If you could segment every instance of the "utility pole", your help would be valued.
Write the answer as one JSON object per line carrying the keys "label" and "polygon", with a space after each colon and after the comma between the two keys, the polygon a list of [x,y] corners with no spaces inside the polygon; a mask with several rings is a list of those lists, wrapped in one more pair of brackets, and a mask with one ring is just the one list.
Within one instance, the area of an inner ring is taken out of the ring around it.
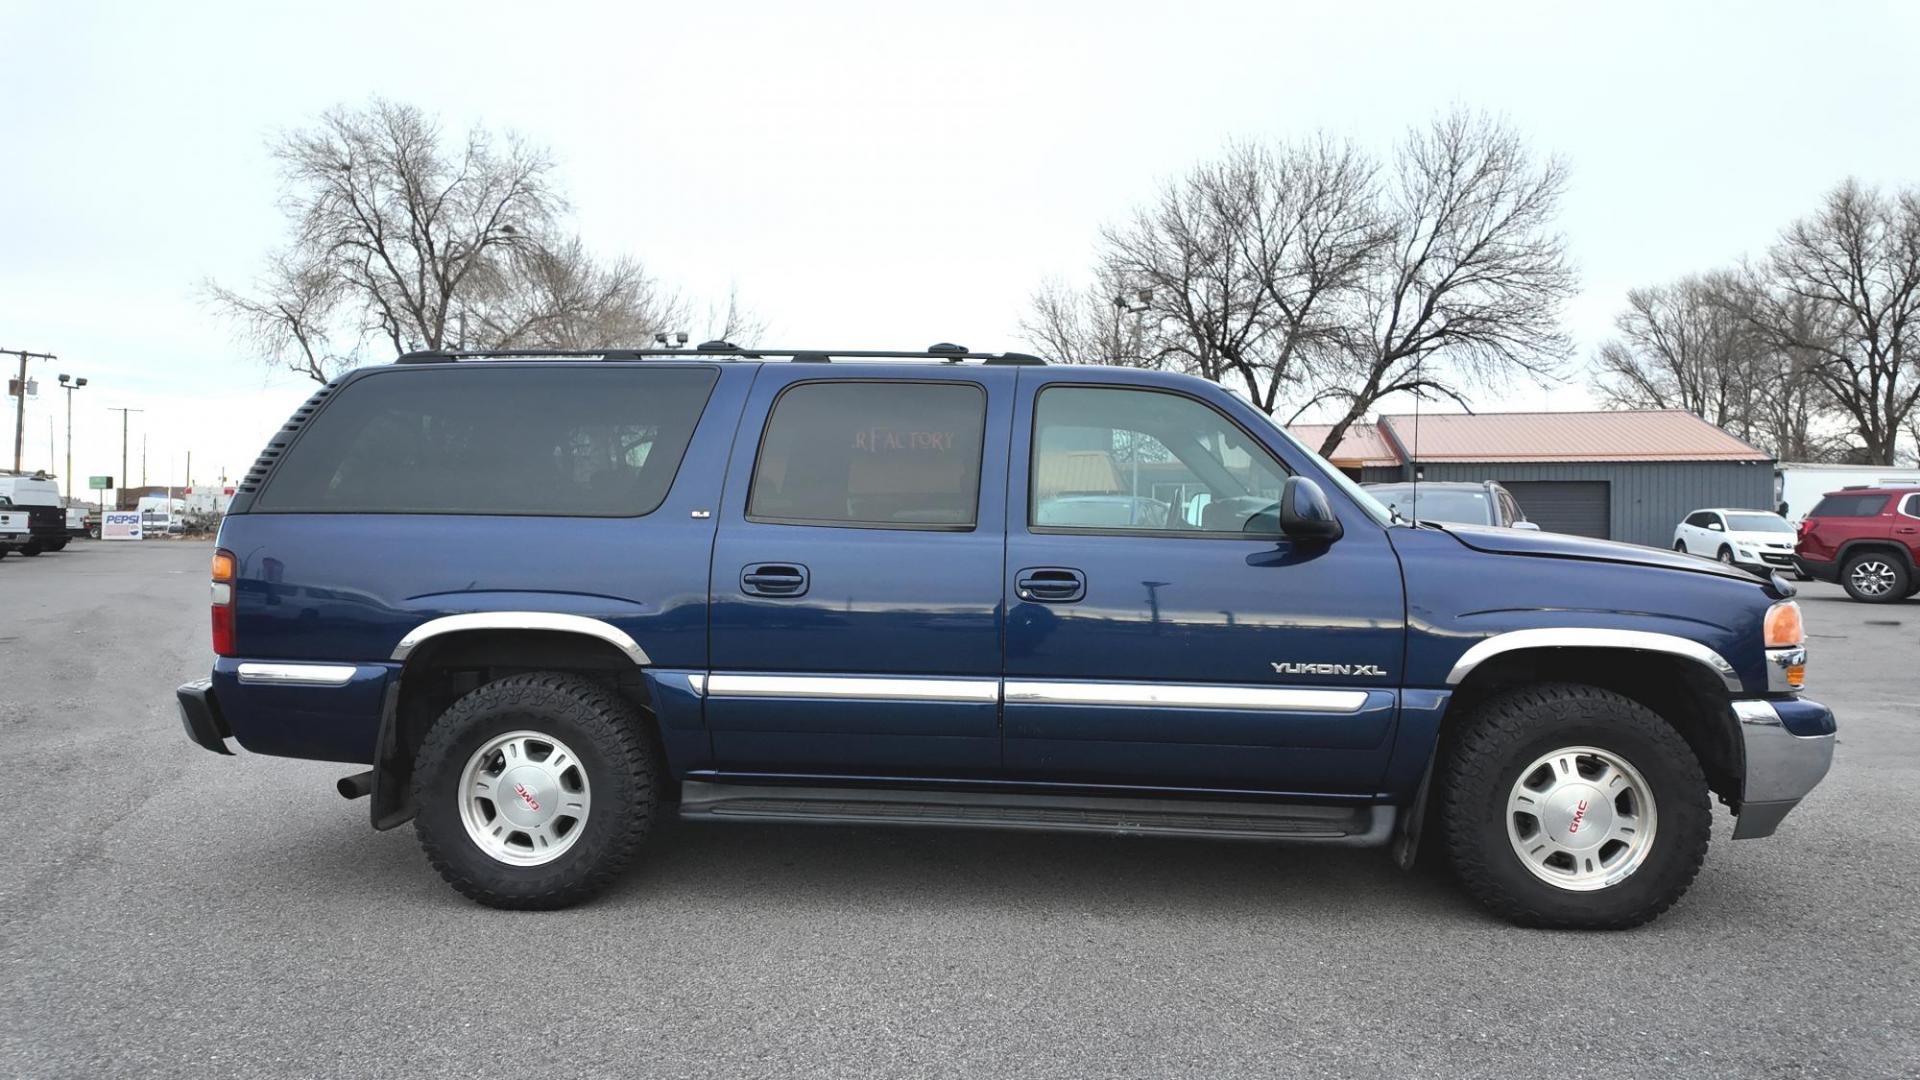
{"label": "utility pole", "polygon": [[16,415],[16,430],[14,444],[13,472],[21,471],[23,452],[24,420],[25,403],[27,392],[27,362],[29,358],[49,360],[57,359],[56,355],[35,353],[22,350],[0,349],[0,355],[10,354],[18,356],[18,373]]}
{"label": "utility pole", "polygon": [[127,485],[128,445],[128,414],[132,412],[143,412],[143,409],[119,407],[110,407],[108,411],[121,411],[123,415],[123,442],[122,465],[120,476],[117,478],[119,486],[116,490],[116,501],[118,502],[119,490]]}

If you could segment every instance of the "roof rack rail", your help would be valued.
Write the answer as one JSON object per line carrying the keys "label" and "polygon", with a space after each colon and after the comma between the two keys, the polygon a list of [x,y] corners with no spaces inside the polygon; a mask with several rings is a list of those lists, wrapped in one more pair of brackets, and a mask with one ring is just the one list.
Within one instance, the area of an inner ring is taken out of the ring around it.
{"label": "roof rack rail", "polygon": [[710,359],[728,357],[753,360],[784,359],[792,362],[825,363],[835,360],[924,359],[955,363],[974,359],[989,365],[1044,366],[1049,362],[1037,356],[1017,352],[995,353],[973,352],[960,345],[940,343],[923,350],[873,350],[771,349],[739,346],[723,341],[709,341],[692,348],[499,349],[495,350],[426,350],[404,353],[394,361],[398,364],[449,363],[470,360],[573,360],[594,359],[608,361],[668,359]]}

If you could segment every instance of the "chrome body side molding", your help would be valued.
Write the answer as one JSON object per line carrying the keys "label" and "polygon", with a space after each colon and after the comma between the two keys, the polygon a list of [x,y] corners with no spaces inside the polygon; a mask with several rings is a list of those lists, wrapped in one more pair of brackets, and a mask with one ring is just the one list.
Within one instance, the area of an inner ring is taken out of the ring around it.
{"label": "chrome body side molding", "polygon": [[358,670],[355,665],[277,662],[242,662],[237,669],[237,680],[243,684],[319,686],[342,686],[350,682]]}
{"label": "chrome body side molding", "polygon": [[733,698],[828,698],[835,699],[996,703],[999,699],[999,679],[990,677],[956,677],[759,674],[714,674],[703,677],[705,696]]}
{"label": "chrome body side molding", "polygon": [[1703,665],[1720,678],[1728,690],[1740,693],[1744,688],[1736,671],[1724,657],[1702,644],[1679,636],[1654,632],[1598,628],[1553,627],[1517,630],[1497,634],[1478,642],[1465,651],[1449,672],[1446,682],[1451,686],[1460,684],[1479,664],[1497,655],[1518,650],[1538,648],[1603,648],[1665,653],[1680,656]]}
{"label": "chrome body side molding", "polygon": [[414,649],[427,640],[444,634],[475,630],[527,630],[571,633],[598,638],[617,647],[637,665],[645,666],[652,663],[644,650],[625,632],[602,620],[578,615],[535,611],[502,611],[458,614],[429,620],[408,632],[393,650],[391,659],[403,662]]}
{"label": "chrome body side molding", "polygon": [[1010,704],[1079,705],[1209,709],[1279,710],[1283,711],[1349,713],[1360,711],[1369,697],[1366,690],[1325,690],[1226,685],[1016,680],[1005,681],[1005,700]]}

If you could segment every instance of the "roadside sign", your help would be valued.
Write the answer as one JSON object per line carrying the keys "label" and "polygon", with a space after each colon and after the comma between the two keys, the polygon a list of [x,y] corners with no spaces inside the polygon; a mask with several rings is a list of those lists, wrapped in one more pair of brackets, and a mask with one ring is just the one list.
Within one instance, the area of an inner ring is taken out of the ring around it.
{"label": "roadside sign", "polygon": [[105,490],[113,487],[113,478],[109,476],[89,476],[89,488],[92,490]]}
{"label": "roadside sign", "polygon": [[106,540],[143,540],[142,515],[137,511],[113,511],[103,514],[101,526],[101,539]]}

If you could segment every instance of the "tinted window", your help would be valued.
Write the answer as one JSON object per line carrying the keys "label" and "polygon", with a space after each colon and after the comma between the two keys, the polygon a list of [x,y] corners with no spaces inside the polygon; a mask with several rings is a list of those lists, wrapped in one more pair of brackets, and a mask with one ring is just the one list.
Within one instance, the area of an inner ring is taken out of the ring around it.
{"label": "tinted window", "polygon": [[898,528],[967,528],[976,521],[986,398],[980,386],[960,383],[802,382],[781,394],[766,427],[750,490],[748,516],[756,520]]}
{"label": "tinted window", "polygon": [[1920,517],[1920,494],[1914,494],[1906,497],[1903,508],[1903,512],[1909,516]]}
{"label": "tinted window", "polygon": [[1269,454],[1224,416],[1204,404],[1176,395],[1146,391],[1087,387],[1052,387],[1041,392],[1036,406],[1028,521],[1038,527],[1243,534],[1252,526],[1271,536],[1274,508],[1287,474]]}
{"label": "tinted window", "polygon": [[1815,517],[1868,517],[1878,515],[1885,506],[1888,498],[1885,494],[1835,494],[1825,496],[1809,515]]}
{"label": "tinted window", "polygon": [[1795,528],[1778,515],[1763,513],[1734,513],[1727,516],[1728,528],[1733,531],[1743,532],[1794,533]]}
{"label": "tinted window", "polygon": [[710,369],[642,369],[630,366],[523,368],[472,367],[385,371],[349,382],[308,425],[273,474],[254,505],[258,511],[627,516],[649,513],[663,501],[718,373]]}
{"label": "tinted window", "polygon": [[1698,512],[1687,517],[1686,525],[1699,528],[1707,528],[1716,521],[1715,515],[1709,512]]}

